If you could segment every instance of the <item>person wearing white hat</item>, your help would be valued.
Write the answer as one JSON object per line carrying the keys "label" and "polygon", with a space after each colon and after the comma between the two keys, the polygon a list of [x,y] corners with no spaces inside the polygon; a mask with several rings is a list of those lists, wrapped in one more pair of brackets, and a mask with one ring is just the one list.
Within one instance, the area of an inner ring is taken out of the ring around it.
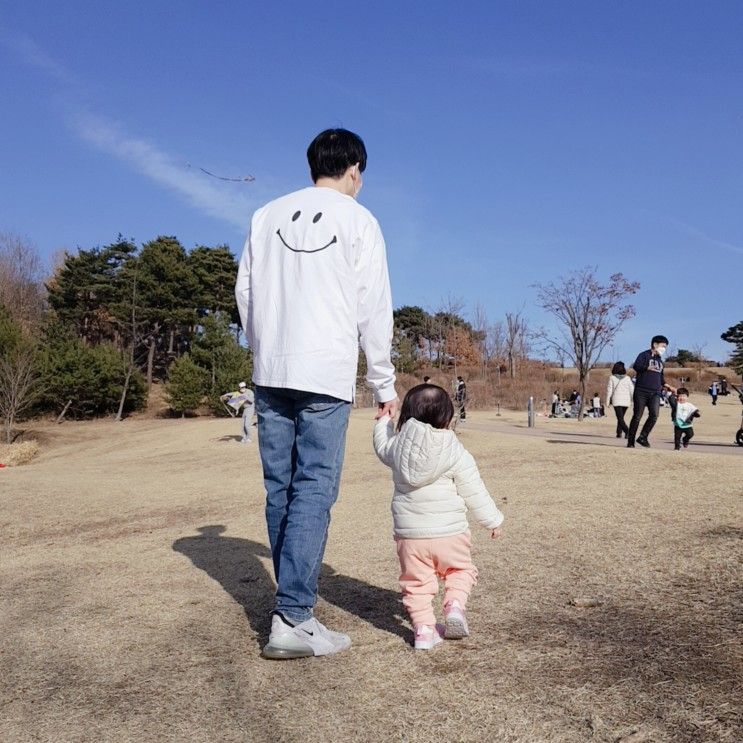
{"label": "person wearing white hat", "polygon": [[232,415],[237,415],[242,408],[242,434],[241,443],[250,443],[252,440],[251,434],[252,420],[255,408],[253,392],[248,388],[246,383],[243,381],[239,383],[237,391],[225,393],[220,398],[230,411]]}

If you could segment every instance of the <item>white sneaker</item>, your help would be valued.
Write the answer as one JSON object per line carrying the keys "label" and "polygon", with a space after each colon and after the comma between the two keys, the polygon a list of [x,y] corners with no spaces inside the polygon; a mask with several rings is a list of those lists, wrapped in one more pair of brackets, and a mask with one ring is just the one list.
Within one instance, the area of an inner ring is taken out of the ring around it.
{"label": "white sneaker", "polygon": [[314,617],[300,624],[293,626],[284,622],[281,616],[274,613],[272,619],[272,624],[268,644],[262,649],[262,657],[269,659],[290,659],[335,654],[347,649],[351,646],[351,640],[347,635],[329,630]]}
{"label": "white sneaker", "polygon": [[445,606],[444,610],[445,630],[444,637],[447,639],[461,639],[469,635],[468,627],[464,610],[456,598]]}
{"label": "white sneaker", "polygon": [[429,650],[439,644],[443,641],[437,628],[429,625],[419,625],[415,630],[414,646],[416,650]]}

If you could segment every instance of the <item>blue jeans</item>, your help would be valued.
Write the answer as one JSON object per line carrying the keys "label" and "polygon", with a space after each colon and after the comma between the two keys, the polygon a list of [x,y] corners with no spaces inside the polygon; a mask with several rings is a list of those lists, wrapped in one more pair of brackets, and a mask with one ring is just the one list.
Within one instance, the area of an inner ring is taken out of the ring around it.
{"label": "blue jeans", "polygon": [[318,578],[327,540],[331,508],[337,498],[345,449],[345,440],[351,404],[330,396],[288,389],[257,387],[255,396],[260,452],[267,498],[265,513],[277,587],[275,609],[291,621],[302,622],[311,618],[316,600]]}

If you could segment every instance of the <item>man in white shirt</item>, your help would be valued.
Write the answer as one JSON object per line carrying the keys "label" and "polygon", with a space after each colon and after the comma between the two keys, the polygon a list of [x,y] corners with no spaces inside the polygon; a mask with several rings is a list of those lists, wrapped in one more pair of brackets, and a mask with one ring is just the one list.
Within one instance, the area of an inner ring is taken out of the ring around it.
{"label": "man in white shirt", "polygon": [[337,498],[350,408],[354,397],[359,343],[367,359],[367,381],[378,405],[378,417],[395,414],[398,404],[394,371],[390,358],[393,318],[384,240],[376,219],[356,201],[367,159],[364,141],[345,129],[324,130],[310,144],[307,154],[314,186],[280,197],[255,212],[238,271],[236,297],[243,327],[254,354],[254,379],[260,450],[267,494],[266,516],[277,587],[270,638],[262,653],[267,658],[284,659],[336,653],[350,647],[350,637],[327,629],[313,617],[319,574],[327,538],[331,507]]}

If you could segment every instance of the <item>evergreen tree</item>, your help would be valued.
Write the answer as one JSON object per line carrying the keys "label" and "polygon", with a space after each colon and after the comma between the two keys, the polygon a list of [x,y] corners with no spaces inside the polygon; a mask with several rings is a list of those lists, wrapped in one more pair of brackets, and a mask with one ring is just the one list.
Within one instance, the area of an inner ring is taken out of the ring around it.
{"label": "evergreen tree", "polygon": [[136,246],[119,235],[117,241],[105,247],[78,251],[77,255],[67,254],[63,263],[47,285],[48,300],[56,318],[62,325],[74,329],[75,334],[89,344],[94,345],[107,341],[120,345],[120,336],[116,314],[116,305],[122,301],[122,270],[132,259],[136,251]]}
{"label": "evergreen tree", "polygon": [[186,353],[171,363],[168,372],[168,379],[166,383],[166,390],[169,404],[173,411],[184,416],[186,412],[196,410],[204,398],[208,385],[208,373],[194,362],[190,355]]}
{"label": "evergreen tree", "polygon": [[218,313],[226,315],[233,324],[239,324],[239,320],[234,290],[238,266],[234,256],[227,246],[218,246],[214,248],[199,246],[190,252],[188,259],[188,266],[196,283],[196,291],[193,299],[200,316]]}
{"label": "evergreen tree", "polygon": [[208,402],[213,411],[222,414],[226,414],[224,407],[219,399],[220,395],[235,389],[239,381],[249,382],[252,375],[252,357],[248,349],[241,347],[231,329],[228,318],[221,314],[205,316],[193,342],[191,354],[194,362],[208,373]]}
{"label": "evergreen tree", "polygon": [[727,364],[739,374],[743,375],[743,320],[735,325],[731,326],[728,330],[721,334],[721,339],[736,346]]}
{"label": "evergreen tree", "polygon": [[[72,417],[79,418],[111,414],[117,410],[127,370],[125,361],[119,351],[111,343],[92,347],[86,345],[84,341],[58,325],[52,325],[46,328],[43,345],[39,355],[39,372],[41,385],[37,409],[61,411],[68,400],[73,400],[68,412]],[[146,400],[145,384],[141,374],[137,372],[131,377],[125,410],[129,411],[141,408]]]}
{"label": "evergreen tree", "polygon": [[131,273],[136,272],[137,297],[135,313],[143,328],[143,335],[147,348],[146,371],[148,390],[152,383],[156,367],[164,373],[170,358],[187,348],[196,320],[194,296],[197,290],[197,283],[189,267],[186,251],[177,239],[171,236],[161,236],[144,244],[136,260],[127,266],[124,279],[128,286],[132,283]]}

